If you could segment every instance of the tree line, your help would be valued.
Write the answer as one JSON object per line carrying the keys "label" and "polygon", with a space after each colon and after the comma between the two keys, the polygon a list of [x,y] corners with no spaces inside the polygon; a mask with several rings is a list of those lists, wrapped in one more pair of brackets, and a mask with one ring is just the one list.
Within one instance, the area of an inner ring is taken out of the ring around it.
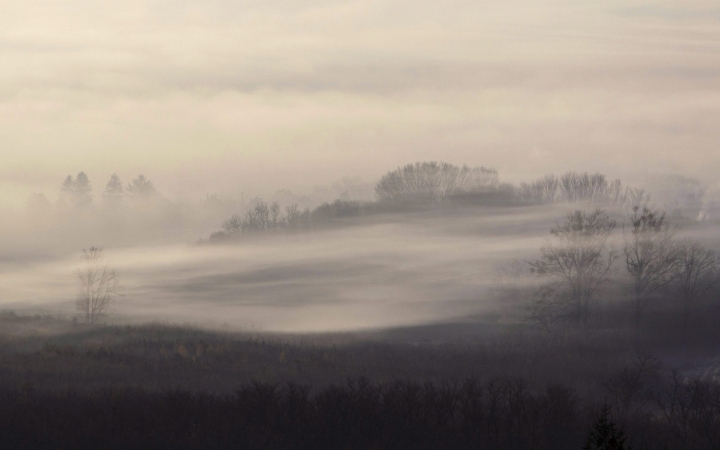
{"label": "tree line", "polygon": [[376,185],[376,196],[379,201],[413,201],[442,203],[453,195],[466,192],[479,192],[495,190],[500,186],[498,173],[495,169],[480,167],[471,168],[467,166],[459,167],[446,162],[419,162],[405,166],[389,172],[380,178]]}
{"label": "tree line", "polygon": [[506,201],[517,203],[534,204],[542,204],[558,202],[588,202],[611,205],[638,204],[649,198],[643,190],[624,186],[620,180],[610,180],[602,173],[575,172],[571,171],[559,176],[549,174],[531,182],[522,182],[518,187],[500,182],[498,172],[494,169],[480,166],[472,168],[465,166],[461,167],[443,162],[418,162],[400,167],[383,175],[375,186],[377,201],[394,202],[431,202],[442,204],[453,197],[475,195],[480,196],[492,192],[502,192],[506,194]]}
{"label": "tree line", "polygon": [[646,203],[650,198],[643,190],[624,187],[618,179],[611,182],[602,174],[568,172],[560,177],[550,174],[531,183],[521,183],[519,187],[500,182],[497,170],[481,166],[476,167],[458,166],[443,162],[430,161],[404,165],[383,175],[375,185],[375,202],[364,202],[339,199],[331,203],[327,202],[312,210],[308,208],[300,210],[297,205],[287,206],[283,211],[277,202],[268,204],[261,200],[250,210],[242,214],[235,214],[223,222],[221,231],[211,234],[210,241],[226,241],[253,234],[308,230],[324,226],[336,219],[361,215],[392,212],[415,207],[439,206],[454,204],[475,206],[490,205],[517,205],[540,204],[563,201],[615,205]]}
{"label": "tree line", "polygon": [[165,448],[186,449],[219,448],[268,449],[425,449],[590,450],[663,449],[712,450],[720,437],[720,383],[699,380],[683,380],[675,375],[650,387],[641,408],[632,414],[617,413],[617,408],[585,402],[572,390],[560,385],[551,385],[543,389],[531,389],[523,380],[504,378],[481,382],[471,378],[458,382],[418,383],[402,380],[378,384],[362,378],[312,392],[310,386],[290,384],[280,386],[258,382],[241,385],[233,395],[223,396],[179,390],[158,393],[135,389],[110,389],[92,393],[35,391],[29,388],[0,390],[0,415],[3,425],[0,441],[4,448],[22,449],[107,448]]}
{"label": "tree line", "polygon": [[300,209],[297,204],[289,205],[283,211],[278,202],[274,202],[269,205],[260,199],[251,210],[247,210],[244,215],[235,214],[223,222],[221,230],[212,234],[209,239],[210,242],[224,242],[242,237],[284,233],[291,233],[316,229],[330,225],[333,221],[350,217],[355,217],[367,212],[366,205],[359,201],[342,200],[338,199],[331,203],[326,202],[313,209],[308,208]]}
{"label": "tree line", "polygon": [[[539,284],[530,307],[530,320],[545,329],[556,321],[571,321],[587,324],[591,314],[598,311],[598,289],[614,279],[623,284],[631,299],[635,326],[639,326],[648,308],[666,293],[676,300],[681,307],[683,323],[686,327],[694,310],[720,282],[720,261],[714,252],[695,240],[677,237],[677,229],[670,226],[664,212],[634,205],[628,214],[628,226],[623,228],[621,248],[617,250],[610,240],[617,224],[603,209],[596,209],[590,212],[576,211],[568,215],[563,223],[556,223],[550,230],[551,237],[541,249],[541,257],[527,263],[527,275],[538,277]],[[524,275],[521,269],[514,275]]]}
{"label": "tree line", "polygon": [[[112,174],[107,183],[101,195],[102,202],[108,206],[118,206],[126,199],[137,201],[151,199],[157,196],[158,193],[153,183],[142,174],[139,175],[125,186],[117,174]],[[95,199],[91,183],[87,175],[81,170],[74,179],[71,174],[65,178],[60,189],[60,200],[61,204],[74,207],[78,209],[87,209],[92,205]],[[34,201],[41,201],[39,198]]]}

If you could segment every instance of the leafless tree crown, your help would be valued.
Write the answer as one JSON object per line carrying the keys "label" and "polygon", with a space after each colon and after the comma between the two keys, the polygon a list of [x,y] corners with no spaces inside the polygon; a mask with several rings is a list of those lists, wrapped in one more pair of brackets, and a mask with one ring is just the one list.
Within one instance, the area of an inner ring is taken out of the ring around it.
{"label": "leafless tree crown", "polygon": [[471,168],[467,166],[459,167],[445,162],[417,162],[387,173],[379,181],[376,186],[376,194],[379,200],[431,200],[441,203],[451,195],[460,192],[473,192],[496,188],[500,185],[497,170],[481,167]]}
{"label": "leafless tree crown", "polygon": [[[594,295],[599,286],[606,281],[617,257],[616,253],[607,243],[609,237],[616,226],[616,222],[608,217],[603,210],[597,209],[591,213],[576,211],[568,216],[564,224],[556,224],[550,231],[553,239],[541,249],[542,257],[531,264],[538,274],[552,276],[556,281],[551,292],[564,292],[563,296],[557,297],[553,296],[559,304],[547,305],[547,311],[564,314],[571,318],[587,323]],[[547,303],[551,297],[547,291],[540,302]]]}
{"label": "leafless tree crown", "polygon": [[79,311],[83,313],[85,322],[90,324],[97,323],[107,312],[117,293],[117,278],[116,271],[108,266],[104,261],[102,248],[92,247],[86,251],[84,248],[82,257],[83,265],[78,269],[77,274],[80,285],[77,297],[76,306]]}
{"label": "leafless tree crown", "polygon": [[687,240],[681,243],[679,253],[678,271],[675,286],[683,307],[683,321],[686,326],[693,308],[711,291],[714,286],[720,282],[720,276],[718,272],[718,259],[714,252],[693,241]]}
{"label": "leafless tree crown", "polygon": [[663,212],[642,208],[634,206],[630,215],[631,228],[629,233],[625,232],[624,252],[627,270],[631,278],[635,304],[635,321],[637,326],[653,294],[672,283],[676,276],[681,259],[682,249],[675,239],[675,233],[667,223]]}

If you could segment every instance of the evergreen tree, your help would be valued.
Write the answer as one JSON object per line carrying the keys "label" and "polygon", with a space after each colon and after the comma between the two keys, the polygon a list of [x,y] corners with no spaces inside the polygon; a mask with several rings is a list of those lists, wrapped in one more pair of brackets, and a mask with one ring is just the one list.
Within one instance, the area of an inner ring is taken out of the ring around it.
{"label": "evergreen tree", "polygon": [[74,202],[75,186],[75,181],[71,175],[68,175],[63,182],[61,189],[61,200],[67,204]]}
{"label": "evergreen tree", "polygon": [[103,196],[107,204],[112,205],[117,205],[121,202],[125,192],[123,186],[122,182],[118,176],[118,175],[114,173],[111,176],[106,186]]}
{"label": "evergreen tree", "polygon": [[138,177],[132,180],[132,183],[128,184],[126,189],[128,194],[137,199],[144,199],[152,197],[156,195],[156,191],[154,186],[152,182],[146,178],[142,173]]}
{"label": "evergreen tree", "polygon": [[587,444],[583,448],[583,450],[627,450],[628,448],[625,443],[626,439],[623,432],[616,428],[615,424],[610,419],[609,409],[606,403],[602,409],[589,433]]}
{"label": "evergreen tree", "polygon": [[89,180],[87,176],[84,172],[80,172],[77,176],[75,182],[75,203],[77,207],[84,208],[89,206],[92,202],[92,188],[90,184]]}

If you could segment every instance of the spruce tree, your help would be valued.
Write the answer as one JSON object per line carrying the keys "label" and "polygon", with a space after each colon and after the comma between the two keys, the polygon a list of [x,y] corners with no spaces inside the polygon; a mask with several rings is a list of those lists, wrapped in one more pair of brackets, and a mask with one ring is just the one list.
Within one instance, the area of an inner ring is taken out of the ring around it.
{"label": "spruce tree", "polygon": [[68,175],[63,182],[61,189],[61,200],[67,204],[73,203],[75,194],[75,181],[71,175]]}
{"label": "spruce tree", "polygon": [[156,195],[156,191],[154,186],[152,182],[146,178],[142,173],[138,177],[132,180],[132,183],[128,184],[126,188],[128,194],[132,196],[135,199],[145,199],[150,198]]}
{"label": "spruce tree", "polygon": [[120,203],[125,192],[123,186],[122,182],[117,174],[112,174],[106,186],[103,196],[107,204],[114,206],[120,204]]}
{"label": "spruce tree", "polygon": [[587,442],[582,450],[627,450],[626,441],[623,431],[619,430],[610,419],[610,412],[606,403],[602,409],[589,433]]}
{"label": "spruce tree", "polygon": [[92,202],[92,188],[90,184],[89,180],[87,176],[84,172],[80,172],[77,176],[75,182],[75,191],[74,193],[76,206],[82,208],[88,207]]}

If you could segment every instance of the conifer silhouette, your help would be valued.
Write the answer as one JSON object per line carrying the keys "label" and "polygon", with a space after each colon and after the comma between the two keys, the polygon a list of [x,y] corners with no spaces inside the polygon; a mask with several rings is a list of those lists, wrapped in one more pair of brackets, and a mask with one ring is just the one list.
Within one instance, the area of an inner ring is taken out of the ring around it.
{"label": "conifer silhouette", "polygon": [[599,414],[589,433],[588,440],[582,450],[629,450],[625,443],[627,442],[623,431],[619,430],[610,418],[610,414],[609,407],[605,403]]}

